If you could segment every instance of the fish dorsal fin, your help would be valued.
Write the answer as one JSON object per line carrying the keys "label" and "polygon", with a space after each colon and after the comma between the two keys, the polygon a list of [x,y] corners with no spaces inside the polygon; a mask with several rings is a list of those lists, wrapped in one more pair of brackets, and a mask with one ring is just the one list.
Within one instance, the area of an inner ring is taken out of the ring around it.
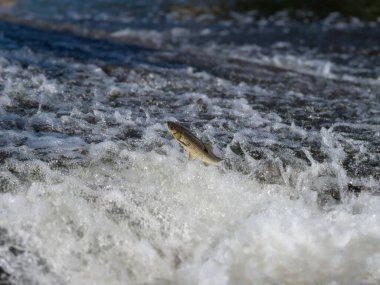
{"label": "fish dorsal fin", "polygon": [[194,157],[189,151],[188,153],[188,160],[190,160],[194,159]]}
{"label": "fish dorsal fin", "polygon": [[212,148],[211,144],[207,143],[204,143],[205,148],[207,153],[210,154],[212,154]]}

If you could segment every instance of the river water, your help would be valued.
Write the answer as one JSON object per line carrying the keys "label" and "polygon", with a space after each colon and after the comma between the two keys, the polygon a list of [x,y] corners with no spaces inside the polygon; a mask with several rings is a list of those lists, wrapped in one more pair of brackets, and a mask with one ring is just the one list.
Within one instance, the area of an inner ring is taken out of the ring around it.
{"label": "river water", "polygon": [[[121,1],[24,1],[1,1],[0,41],[0,278],[4,284],[359,284],[380,284],[380,22],[362,22],[356,19],[345,20],[334,14],[322,20],[294,21],[283,12],[263,18],[257,13],[230,13],[228,17],[218,17],[201,8],[169,4],[164,1],[142,1],[138,4]],[[215,154],[225,159],[220,165],[207,167],[197,160],[188,161],[185,153],[169,133],[165,124],[167,120],[177,121],[191,129],[201,140],[212,143]]]}

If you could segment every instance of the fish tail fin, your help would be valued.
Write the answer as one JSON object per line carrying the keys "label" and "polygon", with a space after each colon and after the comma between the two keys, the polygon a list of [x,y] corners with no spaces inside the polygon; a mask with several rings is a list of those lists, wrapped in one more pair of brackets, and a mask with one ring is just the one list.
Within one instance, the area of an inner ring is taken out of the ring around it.
{"label": "fish tail fin", "polygon": [[210,154],[212,154],[212,148],[211,144],[207,143],[204,143],[204,145],[206,149],[206,151]]}
{"label": "fish tail fin", "polygon": [[205,148],[208,154],[214,157],[216,163],[217,162],[223,161],[223,159],[218,157],[213,153],[211,144],[207,143],[204,143]]}

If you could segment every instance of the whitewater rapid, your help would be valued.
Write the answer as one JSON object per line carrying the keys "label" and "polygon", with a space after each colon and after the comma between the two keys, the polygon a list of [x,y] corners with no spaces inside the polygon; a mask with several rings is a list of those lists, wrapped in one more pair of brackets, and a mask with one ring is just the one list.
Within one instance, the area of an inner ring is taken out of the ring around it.
{"label": "whitewater rapid", "polygon": [[[329,285],[380,284],[380,130],[379,55],[373,46],[379,23],[345,22],[338,18],[329,18],[317,23],[298,24],[282,15],[261,19],[255,14],[232,14],[228,21],[208,14],[181,19],[174,11],[159,21],[151,15],[145,20],[137,16],[129,18],[115,5],[98,14],[100,8],[90,5],[88,14],[79,9],[49,14],[39,2],[30,10],[25,6],[0,21],[0,280],[7,284],[260,284],[324,284]],[[225,159],[219,165],[206,167],[198,160],[187,161],[187,155],[166,129],[166,121],[178,121],[204,141],[212,144],[216,155]],[[359,36],[355,40],[342,36],[342,32]],[[112,19],[115,8],[121,14]]]}
{"label": "whitewater rapid", "polygon": [[324,210],[317,206],[317,192],[311,191],[308,183],[313,182],[313,187],[323,188],[325,181],[318,183],[317,174],[325,165],[314,165],[298,175],[298,188],[279,184],[260,184],[251,177],[236,171],[215,167],[206,167],[196,161],[188,162],[172,141],[161,149],[165,153],[129,151],[109,142],[103,142],[90,147],[91,159],[87,167],[61,173],[50,169],[45,163],[34,161],[19,165],[20,171],[36,173],[36,168],[46,176],[17,193],[1,194],[1,225],[7,229],[8,243],[22,252],[18,255],[2,250],[2,266],[7,272],[29,284],[110,284],[135,283],[164,284],[170,283],[187,284],[266,284],[270,283],[327,284],[376,284],[380,277],[378,269],[380,261],[379,248],[380,225],[379,220],[379,198],[367,194],[345,198],[343,203]]}

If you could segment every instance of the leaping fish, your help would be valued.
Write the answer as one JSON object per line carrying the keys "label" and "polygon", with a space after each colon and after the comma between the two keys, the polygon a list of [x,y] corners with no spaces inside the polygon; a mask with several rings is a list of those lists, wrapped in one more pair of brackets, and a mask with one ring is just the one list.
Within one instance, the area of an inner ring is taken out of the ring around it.
{"label": "leaping fish", "polygon": [[187,129],[184,127],[174,122],[169,121],[167,124],[169,130],[174,137],[184,148],[188,152],[188,156],[189,160],[193,159],[195,157],[204,162],[205,165],[211,164],[215,164],[223,160],[212,153],[211,145],[204,143],[200,140]]}

